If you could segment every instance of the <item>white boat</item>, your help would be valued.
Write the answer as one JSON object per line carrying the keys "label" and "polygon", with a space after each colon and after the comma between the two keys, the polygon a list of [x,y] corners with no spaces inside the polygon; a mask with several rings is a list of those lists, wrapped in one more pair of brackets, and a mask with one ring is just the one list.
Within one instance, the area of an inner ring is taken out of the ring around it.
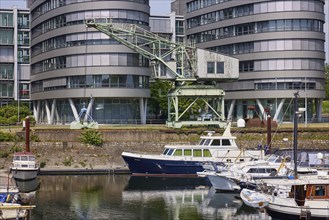
{"label": "white boat", "polygon": [[254,208],[263,208],[268,205],[270,200],[270,196],[253,190],[250,190],[245,188],[241,190],[240,195],[241,198],[245,204]]}
{"label": "white boat", "polygon": [[23,206],[19,204],[15,203],[0,203],[0,219],[4,219],[8,220],[13,219],[11,220],[22,219],[26,219],[28,215],[28,210],[32,209],[36,206]]}
{"label": "white boat", "polygon": [[200,176],[207,176],[211,183],[214,188],[218,191],[236,191],[240,190],[245,187],[250,187],[254,188],[255,184],[254,179],[261,178],[279,178],[286,177],[287,170],[282,161],[278,163],[280,156],[276,155],[271,155],[265,160],[252,161],[234,164],[223,169],[219,171],[206,171],[197,173]]}
{"label": "white boat", "polygon": [[31,180],[36,178],[39,170],[39,167],[36,162],[35,155],[34,155],[30,152],[15,152],[14,155],[12,163],[10,169],[10,171],[14,179],[25,180]]}
{"label": "white boat", "polygon": [[208,135],[201,136],[200,141],[197,145],[184,145],[176,146],[166,145],[162,154],[158,155],[148,155],[136,153],[124,152],[123,151],[122,156],[133,175],[168,175],[173,176],[191,175],[196,176],[197,172],[201,172],[204,170],[202,166],[204,162],[219,162],[228,163],[241,162],[260,159],[262,156],[262,150],[244,150],[239,148],[235,142],[236,138],[230,133],[230,125],[228,125],[222,136],[214,135],[213,132],[208,132]]}

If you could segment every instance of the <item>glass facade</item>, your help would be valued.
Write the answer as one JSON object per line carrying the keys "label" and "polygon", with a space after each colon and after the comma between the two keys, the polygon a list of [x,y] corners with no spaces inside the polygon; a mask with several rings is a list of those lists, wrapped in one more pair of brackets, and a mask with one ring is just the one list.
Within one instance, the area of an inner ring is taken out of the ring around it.
{"label": "glass facade", "polygon": [[[91,111],[92,118],[96,121],[101,124],[140,124],[141,122],[139,118],[139,99],[115,99],[103,98],[101,99],[95,99],[93,107]],[[70,104],[67,99],[58,99],[56,103],[58,115],[61,117],[56,123],[66,124],[70,123],[75,120],[74,116],[71,112]],[[79,112],[82,108],[88,104],[89,99],[75,99],[74,104]],[[46,115],[43,113],[40,117],[39,123],[47,123]],[[41,101],[41,105],[45,105],[45,101]]]}
{"label": "glass facade", "polygon": [[[9,104],[14,101],[18,101],[22,99],[25,101],[29,101],[29,76],[30,78],[29,67],[30,57],[29,52],[30,48],[29,41],[30,37],[29,26],[29,10],[19,10],[16,8],[11,9],[1,9],[0,14],[0,99],[0,106]],[[20,94],[20,85],[25,81],[24,91],[24,99]],[[17,21],[17,25],[13,23]],[[17,33],[17,37],[13,35]]]}
{"label": "glass facade", "polygon": [[[143,120],[140,109],[144,105],[144,99],[149,98],[149,80],[150,76],[148,60],[140,55],[129,50],[123,45],[94,29],[85,27],[85,19],[94,19],[98,24],[110,21],[120,23],[136,24],[148,29],[149,21],[149,9],[148,0],[113,1],[109,0],[84,0],[80,1],[72,0],[49,0],[41,3],[30,0],[32,25],[31,36],[32,40],[31,51],[32,56],[31,71],[31,94],[38,123],[70,123],[78,117],[74,112],[79,112],[83,105],[91,109],[90,116],[99,123],[126,123],[134,121],[139,123]],[[55,107],[51,110],[56,112],[53,119],[44,113],[51,102]],[[56,34],[49,34],[52,30],[56,30]],[[52,16],[47,16],[51,10]],[[108,93],[112,98],[108,99]],[[90,97],[94,99],[90,103]]]}
{"label": "glass facade", "polygon": [[[320,118],[321,100],[325,97],[324,86],[324,63],[325,57],[324,44],[325,40],[324,29],[324,0],[282,0],[272,1],[268,0],[254,1],[243,1],[225,0],[196,0],[187,2],[187,14],[185,15],[189,42],[194,43],[199,47],[234,56],[240,60],[239,65],[240,76],[238,81],[218,83],[220,87],[226,91],[226,112],[234,112],[226,117],[234,119],[254,117],[248,114],[247,106],[256,106],[257,111],[264,115],[263,110],[271,106],[271,114],[277,121],[292,120],[293,109],[288,104],[293,94],[297,89],[305,102],[300,104],[308,109],[303,120],[311,120],[315,117]],[[208,72],[214,69],[213,64],[208,67]],[[283,113],[288,112],[288,116]]]}
{"label": "glass facade", "polygon": [[259,41],[247,42],[225,45],[208,48],[217,52],[226,54],[230,55],[251,53],[277,51],[300,51],[304,50],[309,51],[324,51],[324,40],[308,39],[299,39],[293,38],[295,39],[287,39],[269,40]]}
{"label": "glass facade", "polygon": [[[187,28],[191,28],[212,23],[229,19],[247,16],[257,14],[269,13],[273,12],[294,11],[311,11],[323,13],[324,11],[323,2],[310,0],[298,0],[294,1],[279,1],[265,2],[252,4],[248,4],[216,11],[212,11],[212,12],[191,18],[187,19]],[[199,1],[195,1],[187,4],[188,6],[194,4]],[[202,4],[196,4],[200,6],[193,10],[201,9]],[[222,2],[218,1],[214,3],[217,4]]]}
{"label": "glass facade", "polygon": [[187,38],[192,42],[199,43],[226,38],[237,36],[248,35],[260,33],[275,32],[308,31],[317,32],[323,32],[323,27],[324,21],[317,20],[311,19],[287,19],[283,20],[276,20],[255,22],[244,24],[239,24],[220,28],[204,31],[196,34],[192,34]]}

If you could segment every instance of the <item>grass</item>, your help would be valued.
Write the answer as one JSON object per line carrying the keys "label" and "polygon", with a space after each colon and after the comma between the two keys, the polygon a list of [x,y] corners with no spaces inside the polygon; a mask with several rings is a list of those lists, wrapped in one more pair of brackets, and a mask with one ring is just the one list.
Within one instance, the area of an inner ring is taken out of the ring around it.
{"label": "grass", "polygon": [[[159,124],[155,125],[147,124],[145,125],[100,125],[99,130],[135,130],[133,131],[140,130],[163,130],[183,132],[187,132],[191,130],[200,130],[201,133],[205,130],[218,130],[218,128],[214,128],[205,126],[201,126],[183,127],[179,129],[172,128],[168,128],[165,124]],[[31,130],[69,130],[71,125],[34,125],[36,126],[31,126]],[[300,128],[329,128],[329,123],[299,123],[298,126]],[[14,134],[18,132],[22,132],[23,130],[21,126],[0,126],[0,131]],[[278,128],[290,129],[294,126],[292,122],[287,122],[289,123],[284,123],[280,124]],[[260,131],[267,128],[249,128],[255,130],[259,129]],[[249,129],[248,127],[243,129]]]}

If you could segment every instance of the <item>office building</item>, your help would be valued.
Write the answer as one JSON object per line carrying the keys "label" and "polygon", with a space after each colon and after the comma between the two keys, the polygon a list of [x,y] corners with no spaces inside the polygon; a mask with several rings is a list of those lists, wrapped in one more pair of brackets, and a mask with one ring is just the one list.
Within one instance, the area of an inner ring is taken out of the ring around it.
{"label": "office building", "polygon": [[184,15],[186,22],[186,33],[188,41],[195,43],[197,47],[212,50],[235,57],[239,59],[239,80],[232,82],[222,82],[217,85],[226,91],[226,118],[236,120],[240,118],[249,119],[255,117],[266,118],[269,112],[274,121],[292,121],[294,116],[292,100],[295,92],[299,91],[299,106],[307,111],[301,114],[301,121],[321,121],[322,101],[325,97],[324,67],[325,59],[324,45],[325,41],[324,25],[325,19],[324,8],[325,0],[261,0],[257,1],[251,0],[238,1],[234,0],[186,0],[186,11]]}
{"label": "office building", "polygon": [[13,101],[22,102],[27,102],[30,98],[30,67],[29,63],[30,59],[29,44],[30,40],[29,23],[29,10],[24,9],[22,10],[14,7],[11,9],[0,9],[0,101],[0,106],[6,105],[12,103]]}
{"label": "office building", "polygon": [[150,9],[148,0],[130,0],[124,1],[102,0],[98,1],[86,0],[79,1],[63,0],[29,0],[29,6],[31,14],[31,95],[33,103],[33,109],[37,122],[49,124],[68,123],[81,120],[82,113],[89,116],[100,124],[146,123],[146,114],[147,100],[150,96],[149,85],[150,72],[148,60],[100,32],[92,28],[86,28],[85,19],[93,19],[97,22],[107,22],[110,18],[114,22],[133,24],[137,24],[149,30],[149,21]]}

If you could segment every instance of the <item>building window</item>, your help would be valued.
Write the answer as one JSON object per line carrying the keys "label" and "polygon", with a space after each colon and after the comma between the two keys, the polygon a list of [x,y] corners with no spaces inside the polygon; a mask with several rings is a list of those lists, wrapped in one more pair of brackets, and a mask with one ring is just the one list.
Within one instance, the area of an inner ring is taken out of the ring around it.
{"label": "building window", "polygon": [[209,74],[213,74],[215,71],[215,63],[213,62],[207,62],[207,73]]}
{"label": "building window", "polygon": [[19,93],[20,99],[29,99],[30,93],[30,87],[29,83],[20,83],[19,86]]}
{"label": "building window", "polygon": [[217,62],[216,65],[216,73],[220,74],[224,74],[224,62]]}

